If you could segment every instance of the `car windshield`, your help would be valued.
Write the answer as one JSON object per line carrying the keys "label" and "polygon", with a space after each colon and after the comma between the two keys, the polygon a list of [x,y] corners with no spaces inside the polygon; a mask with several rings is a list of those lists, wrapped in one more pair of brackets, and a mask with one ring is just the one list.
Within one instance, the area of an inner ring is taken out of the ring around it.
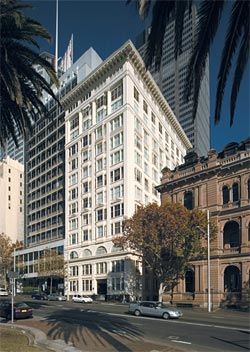
{"label": "car windshield", "polygon": [[167,308],[171,307],[171,304],[170,303],[166,303],[160,302],[156,304],[158,305],[157,306],[161,308]]}

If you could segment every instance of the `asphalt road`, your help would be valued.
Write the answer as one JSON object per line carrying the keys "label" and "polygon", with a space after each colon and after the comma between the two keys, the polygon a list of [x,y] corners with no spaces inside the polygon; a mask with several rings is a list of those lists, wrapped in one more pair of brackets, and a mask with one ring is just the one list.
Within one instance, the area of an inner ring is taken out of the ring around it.
{"label": "asphalt road", "polygon": [[[29,303],[34,309],[34,316],[46,319],[47,322],[53,324],[53,330],[59,332],[67,339],[73,334],[78,334],[77,329],[86,327],[96,335],[101,332],[110,331],[119,335],[132,339],[144,339],[165,346],[171,346],[186,351],[213,352],[217,351],[226,352],[232,351],[237,352],[250,350],[249,313],[223,311],[221,310],[210,314],[201,310],[183,309],[184,315],[180,320],[164,320],[156,318],[146,317],[136,317],[127,313],[127,306],[120,304],[97,303],[87,304],[68,302],[59,302],[33,301],[28,299]],[[67,325],[67,331],[64,330]]]}

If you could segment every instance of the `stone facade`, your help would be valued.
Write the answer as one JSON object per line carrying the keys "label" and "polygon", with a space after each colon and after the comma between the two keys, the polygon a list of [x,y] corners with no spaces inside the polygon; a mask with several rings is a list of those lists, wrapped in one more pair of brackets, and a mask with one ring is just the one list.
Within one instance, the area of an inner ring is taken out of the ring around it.
{"label": "stone facade", "polygon": [[[247,305],[247,297],[250,286],[249,280],[250,270],[250,173],[249,169],[250,161],[250,139],[240,143],[229,143],[222,152],[218,153],[214,150],[210,150],[207,157],[200,158],[193,152],[186,155],[184,164],[171,171],[167,168],[163,169],[162,184],[156,188],[161,193],[162,201],[180,202],[189,208],[198,208],[205,211],[209,210],[211,216],[217,224],[218,232],[211,242],[211,298],[213,307],[221,305]],[[190,262],[190,269],[186,274],[185,279],[181,281],[175,290],[174,301],[191,302],[205,307],[207,303],[207,259]]]}

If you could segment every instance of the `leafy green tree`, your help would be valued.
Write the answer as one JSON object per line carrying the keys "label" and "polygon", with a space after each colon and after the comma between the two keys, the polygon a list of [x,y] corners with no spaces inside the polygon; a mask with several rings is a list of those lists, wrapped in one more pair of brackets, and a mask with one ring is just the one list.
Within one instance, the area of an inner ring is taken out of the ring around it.
{"label": "leafy green tree", "polygon": [[[115,244],[119,245],[134,251],[141,255],[146,266],[151,269],[159,284],[159,299],[161,300],[164,291],[172,291],[187,270],[189,261],[200,256],[204,255],[207,225],[206,213],[198,210],[187,210],[182,204],[166,203],[160,206],[154,203],[138,209],[139,210],[129,219],[125,220],[123,235],[114,239]],[[213,231],[214,233],[214,226],[212,226]]]}
{"label": "leafy green tree", "polygon": [[52,293],[53,283],[53,278],[63,278],[65,275],[66,270],[65,266],[64,255],[62,254],[57,253],[57,251],[53,249],[47,249],[49,250],[44,250],[43,255],[40,255],[40,257],[37,262],[35,270],[36,271],[38,272],[38,277],[46,277],[50,278],[50,293]]}
{"label": "leafy green tree", "polygon": [[7,276],[8,272],[13,270],[13,252],[14,248],[20,248],[21,244],[21,242],[17,241],[14,243],[12,242],[10,237],[3,233],[1,233],[0,236],[0,286],[6,288],[8,283]]}
{"label": "leafy green tree", "polygon": [[[42,100],[42,93],[46,92],[55,99],[56,98],[51,88],[51,83],[58,83],[57,77],[53,67],[47,60],[40,56],[38,51],[39,47],[38,43],[38,39],[43,39],[50,40],[50,36],[40,23],[25,15],[23,11],[31,6],[15,0],[1,0],[0,13],[1,32],[0,41],[1,46],[0,49],[0,65],[1,69],[0,78],[1,95],[0,104],[0,145],[4,146],[8,138],[12,138],[17,146],[17,135],[20,134],[25,136],[27,132],[31,130],[34,123],[42,114],[46,114],[46,108]],[[47,82],[45,78],[36,70],[38,66],[42,67],[47,73],[51,82]]]}
{"label": "leafy green tree", "polygon": [[[215,123],[220,122],[221,109],[224,93],[230,71],[235,67],[233,81],[231,92],[230,115],[230,127],[233,123],[236,104],[238,94],[243,75],[247,67],[249,56],[249,23],[250,1],[234,0],[230,1],[222,0],[202,0],[198,2],[198,11],[197,16],[198,20],[192,54],[190,59],[186,85],[186,100],[192,93],[194,98],[193,113],[193,118],[195,118],[197,109],[201,82],[204,76],[206,64],[211,46],[220,26],[221,22],[222,14],[226,12],[226,5],[231,7],[231,11],[228,20],[226,37],[222,46],[222,51],[219,70],[217,78],[216,104],[214,116]],[[152,13],[151,30],[148,42],[146,58],[146,66],[148,67],[154,62],[159,67],[162,57],[162,52],[164,36],[166,25],[170,20],[174,19],[175,23],[175,59],[182,51],[182,38],[184,18],[186,11],[192,11],[193,0],[136,0],[139,13],[143,19]],[[127,0],[128,4],[132,0]]]}

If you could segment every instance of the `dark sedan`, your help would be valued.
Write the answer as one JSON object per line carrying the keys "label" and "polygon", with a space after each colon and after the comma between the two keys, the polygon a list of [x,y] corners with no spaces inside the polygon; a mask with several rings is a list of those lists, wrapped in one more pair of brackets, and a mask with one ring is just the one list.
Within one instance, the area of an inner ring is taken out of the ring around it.
{"label": "dark sedan", "polygon": [[38,293],[33,293],[31,296],[32,299],[37,300],[48,300],[48,298],[47,294],[41,292],[41,293],[36,292]]}
{"label": "dark sedan", "polygon": [[[19,303],[14,303],[14,319],[18,319],[29,318],[33,317],[33,312],[32,308],[27,305],[26,303],[22,302],[17,302]],[[12,316],[12,312],[11,309],[12,309],[10,301],[3,301],[1,302],[0,303],[0,316],[7,319],[8,320],[10,320]]]}

